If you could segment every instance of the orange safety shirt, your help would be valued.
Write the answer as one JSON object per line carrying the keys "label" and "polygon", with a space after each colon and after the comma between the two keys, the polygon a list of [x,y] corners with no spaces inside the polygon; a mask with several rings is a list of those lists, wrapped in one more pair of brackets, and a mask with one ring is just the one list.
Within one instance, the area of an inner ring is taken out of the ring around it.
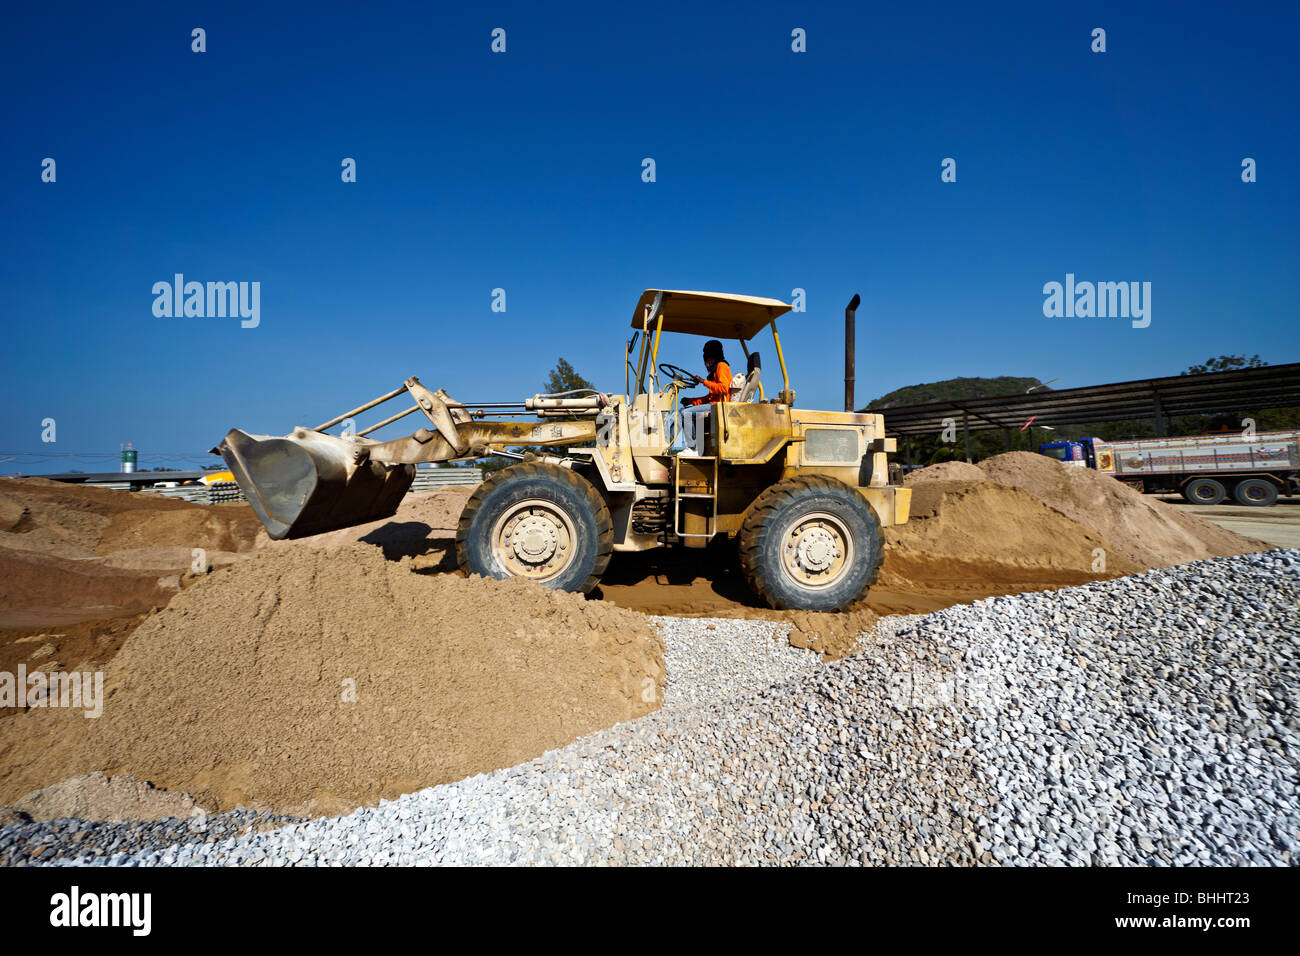
{"label": "orange safety shirt", "polygon": [[709,377],[703,380],[702,384],[708,389],[708,395],[687,400],[693,405],[723,401],[729,398],[732,376],[728,364],[724,361],[718,361]]}

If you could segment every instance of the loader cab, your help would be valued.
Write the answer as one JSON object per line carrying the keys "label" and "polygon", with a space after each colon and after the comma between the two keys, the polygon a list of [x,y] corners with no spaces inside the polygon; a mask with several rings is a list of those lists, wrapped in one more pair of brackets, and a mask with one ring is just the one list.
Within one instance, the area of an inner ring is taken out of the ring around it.
{"label": "loader cab", "polygon": [[[630,443],[638,477],[649,485],[669,482],[673,459],[684,453],[693,457],[719,455],[721,403],[701,404],[683,414],[682,393],[694,393],[696,387],[686,374],[673,374],[674,365],[660,362],[663,335],[691,337],[673,342],[678,347],[687,344],[695,355],[707,339],[719,339],[732,357],[728,364],[739,381],[728,401],[790,406],[793,398],[775,319],[792,309],[790,305],[775,299],[719,293],[671,290],[646,290],[637,303],[631,324],[634,331],[626,357],[626,384],[629,401]],[[764,382],[760,353],[750,347],[753,340],[769,327],[780,372],[779,382]],[[670,354],[681,355],[685,350],[674,346]],[[681,373],[697,374],[690,369],[681,369]],[[735,356],[744,355],[743,364]]]}
{"label": "loader cab", "polygon": [[[791,310],[792,306],[775,299],[719,293],[670,290],[646,290],[637,303],[631,325],[636,332],[627,356],[627,383],[629,399],[635,400],[645,394],[667,392],[673,384],[660,369],[660,346],[664,332],[695,337],[698,346],[709,339],[717,339],[726,344],[734,342],[745,357],[745,375],[761,366],[761,361],[755,361],[749,343],[770,326],[774,349],[780,366],[782,388],[770,401],[793,404],[794,394],[790,387],[775,319]],[[735,375],[739,363],[732,363],[732,370]]]}

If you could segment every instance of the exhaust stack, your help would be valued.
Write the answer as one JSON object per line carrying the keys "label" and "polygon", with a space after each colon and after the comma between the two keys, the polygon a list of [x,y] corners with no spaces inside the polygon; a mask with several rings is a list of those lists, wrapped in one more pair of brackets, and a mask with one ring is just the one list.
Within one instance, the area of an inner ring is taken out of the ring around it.
{"label": "exhaust stack", "polygon": [[860,303],[860,296],[855,293],[845,310],[845,412],[854,412],[855,362],[855,312]]}

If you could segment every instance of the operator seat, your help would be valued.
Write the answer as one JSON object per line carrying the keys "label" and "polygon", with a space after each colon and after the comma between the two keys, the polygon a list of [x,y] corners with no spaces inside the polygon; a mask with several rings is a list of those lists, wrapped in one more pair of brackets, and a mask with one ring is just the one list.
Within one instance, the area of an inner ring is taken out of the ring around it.
{"label": "operator seat", "polygon": [[735,402],[754,402],[759,400],[760,391],[761,363],[760,354],[756,351],[750,353],[748,357],[747,370],[744,377],[744,384],[736,398]]}

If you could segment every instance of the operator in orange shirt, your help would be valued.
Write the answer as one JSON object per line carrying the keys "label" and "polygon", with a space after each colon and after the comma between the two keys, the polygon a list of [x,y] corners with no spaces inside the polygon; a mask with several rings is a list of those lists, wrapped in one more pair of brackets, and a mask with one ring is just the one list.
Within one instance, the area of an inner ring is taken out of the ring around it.
{"label": "operator in orange shirt", "polygon": [[729,399],[732,376],[728,363],[724,359],[722,343],[717,340],[708,340],[703,347],[703,359],[708,371],[708,378],[696,380],[708,389],[708,395],[683,399],[682,406],[694,406],[722,401]]}

